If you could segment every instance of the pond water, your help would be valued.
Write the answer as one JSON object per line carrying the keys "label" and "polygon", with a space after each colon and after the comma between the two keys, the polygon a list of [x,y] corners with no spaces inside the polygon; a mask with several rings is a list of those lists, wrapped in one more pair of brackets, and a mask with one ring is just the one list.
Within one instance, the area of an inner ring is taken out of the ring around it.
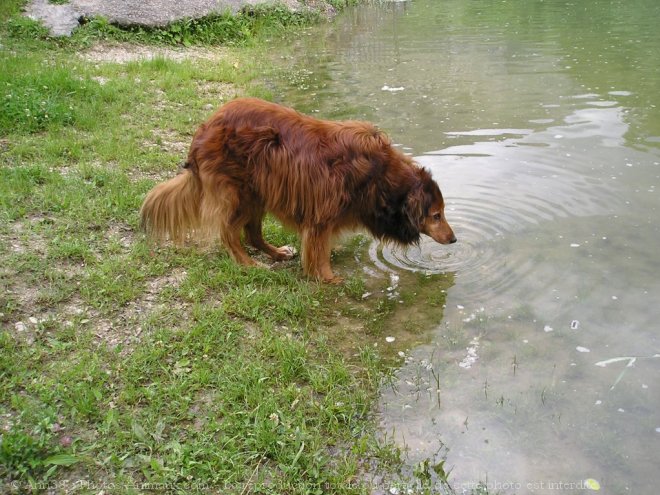
{"label": "pond water", "polygon": [[500,493],[568,493],[600,487],[603,493],[656,493],[660,482],[660,113],[660,3],[656,0],[563,1],[555,0],[416,0],[348,10],[333,23],[313,29],[296,41],[292,54],[283,58],[288,76],[272,88],[277,100],[326,118],[356,118],[374,121],[435,175],[447,200],[447,216],[459,240],[450,247],[423,241],[419,247],[404,249],[372,245],[369,270],[453,274],[453,285],[447,291],[446,307],[429,330],[429,344],[408,351],[392,386],[383,389],[379,413],[384,431],[408,448],[408,462],[445,458],[454,490],[467,492],[479,480]]}

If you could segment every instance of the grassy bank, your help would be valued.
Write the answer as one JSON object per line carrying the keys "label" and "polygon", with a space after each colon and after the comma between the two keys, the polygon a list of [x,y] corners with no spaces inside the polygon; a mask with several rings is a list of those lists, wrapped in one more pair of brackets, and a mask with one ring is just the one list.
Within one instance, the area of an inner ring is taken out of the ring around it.
{"label": "grassy bank", "polygon": [[[220,18],[206,20],[182,30],[126,32],[95,20],[68,40],[51,40],[37,24],[17,16],[19,1],[0,5],[0,431],[0,486],[2,493],[143,493],[147,491],[186,493],[370,493],[365,473],[394,474],[401,460],[396,449],[377,440],[369,417],[383,373],[382,341],[396,330],[398,342],[415,341],[421,328],[407,312],[414,294],[402,290],[402,304],[394,304],[354,267],[342,269],[348,283],[336,289],[304,279],[297,260],[265,270],[236,267],[223,251],[150,247],[138,230],[138,210],[146,192],[158,182],[175,174],[197,125],[219,104],[238,95],[271,96],[257,82],[264,69],[257,40],[310,21],[257,16],[224,40],[225,46],[211,48]],[[297,239],[270,219],[265,226],[266,237],[276,244],[295,244]],[[339,270],[365,248],[358,239],[337,252]],[[206,45],[188,51],[153,49],[153,44]],[[394,330],[387,325],[392,317],[407,323]],[[441,306],[436,290],[425,303]],[[430,280],[423,277],[410,284],[417,290]],[[362,294],[368,290],[376,294],[363,302]]]}

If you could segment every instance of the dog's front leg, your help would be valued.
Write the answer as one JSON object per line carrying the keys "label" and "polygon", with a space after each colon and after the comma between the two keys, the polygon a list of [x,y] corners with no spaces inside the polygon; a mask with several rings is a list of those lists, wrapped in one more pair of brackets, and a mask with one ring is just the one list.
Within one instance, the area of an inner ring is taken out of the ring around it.
{"label": "dog's front leg", "polygon": [[305,274],[323,281],[329,283],[337,284],[342,282],[341,278],[334,275],[331,267],[330,260],[331,248],[330,243],[331,237],[330,230],[316,227],[312,227],[303,230],[302,235],[302,263]]}
{"label": "dog's front leg", "polygon": [[295,253],[295,249],[289,246],[275,247],[264,240],[262,232],[262,224],[263,212],[259,211],[252,216],[252,217],[245,227],[246,239],[248,243],[266,254],[275,261],[281,261],[288,260],[294,257]]}

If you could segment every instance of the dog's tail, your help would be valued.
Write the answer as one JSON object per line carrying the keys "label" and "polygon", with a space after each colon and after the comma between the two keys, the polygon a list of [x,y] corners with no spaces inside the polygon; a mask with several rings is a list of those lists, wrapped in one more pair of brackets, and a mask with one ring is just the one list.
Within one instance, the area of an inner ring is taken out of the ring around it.
{"label": "dog's tail", "polygon": [[162,241],[169,239],[178,245],[182,244],[200,229],[200,207],[202,196],[202,189],[200,180],[195,170],[185,167],[183,171],[175,177],[154,187],[148,194],[143,203],[140,211],[141,225],[147,235],[157,241]]}

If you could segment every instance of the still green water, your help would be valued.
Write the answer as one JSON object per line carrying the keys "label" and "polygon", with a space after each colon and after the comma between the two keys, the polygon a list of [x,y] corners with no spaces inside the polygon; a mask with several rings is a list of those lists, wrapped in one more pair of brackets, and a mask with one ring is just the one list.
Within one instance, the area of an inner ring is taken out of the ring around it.
{"label": "still green water", "polygon": [[459,239],[451,248],[426,241],[409,250],[373,244],[366,273],[391,277],[409,271],[453,274],[454,285],[447,290],[447,304],[429,331],[430,344],[406,351],[395,386],[384,389],[378,413],[384,429],[409,449],[409,463],[446,457],[452,483],[458,493],[486,480],[494,493],[571,493],[599,486],[602,493],[656,494],[660,481],[660,162],[660,1],[416,0],[350,10],[328,25],[313,29],[296,42],[292,55],[281,59],[288,75],[272,88],[277,100],[326,118],[354,118],[374,121],[435,175],[446,197],[448,218]]}

